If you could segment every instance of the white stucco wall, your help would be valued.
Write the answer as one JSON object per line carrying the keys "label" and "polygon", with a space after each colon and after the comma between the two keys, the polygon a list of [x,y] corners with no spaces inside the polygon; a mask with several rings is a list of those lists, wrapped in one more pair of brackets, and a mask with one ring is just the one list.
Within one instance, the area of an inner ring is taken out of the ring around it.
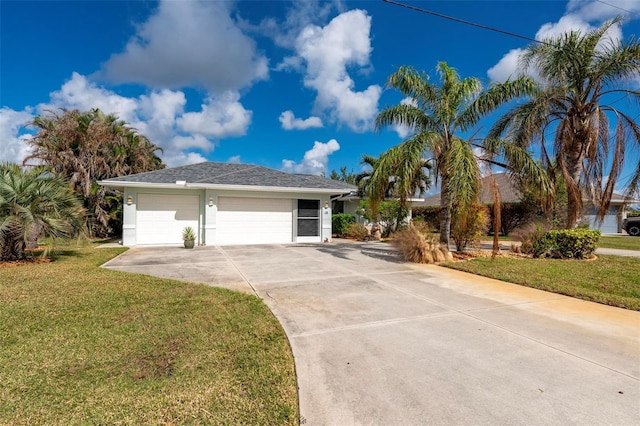
{"label": "white stucco wall", "polygon": [[[315,238],[305,237],[303,241],[312,242],[331,241],[331,219],[330,194],[320,194],[307,192],[255,191],[240,191],[207,189],[171,188],[125,188],[124,193],[123,220],[123,245],[131,247],[138,244],[136,224],[137,218],[137,201],[139,194],[149,194],[198,195],[200,200],[199,211],[198,242],[203,244],[216,245],[218,197],[238,197],[258,199],[263,198],[272,198],[296,200],[301,199],[318,200],[320,207],[320,235]],[[293,242],[297,242],[297,219],[297,203],[292,202]],[[132,197],[132,202],[129,206],[126,201],[128,197]],[[330,206],[325,208],[325,203]]]}

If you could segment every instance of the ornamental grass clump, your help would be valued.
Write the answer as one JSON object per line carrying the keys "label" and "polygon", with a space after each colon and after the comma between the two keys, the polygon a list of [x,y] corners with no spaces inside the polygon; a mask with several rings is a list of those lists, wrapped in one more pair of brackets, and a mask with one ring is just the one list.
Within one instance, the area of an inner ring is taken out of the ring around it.
{"label": "ornamental grass clump", "polygon": [[417,263],[439,263],[453,260],[453,256],[445,245],[438,243],[438,237],[431,233],[429,229],[424,226],[412,224],[393,234],[392,244],[399,249],[406,261]]}

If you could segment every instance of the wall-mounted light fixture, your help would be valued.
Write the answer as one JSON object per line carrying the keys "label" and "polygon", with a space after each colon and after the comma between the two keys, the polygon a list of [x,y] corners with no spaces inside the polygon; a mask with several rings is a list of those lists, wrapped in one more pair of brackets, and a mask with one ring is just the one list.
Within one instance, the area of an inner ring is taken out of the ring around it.
{"label": "wall-mounted light fixture", "polygon": [[214,203],[214,201],[212,197],[210,197],[208,201],[208,205],[209,207],[213,207]]}
{"label": "wall-mounted light fixture", "polygon": [[325,208],[329,208],[329,203],[327,202],[325,202],[324,205]]}
{"label": "wall-mounted light fixture", "polygon": [[129,205],[131,205],[133,202],[133,197],[129,195],[126,200],[126,204]]}

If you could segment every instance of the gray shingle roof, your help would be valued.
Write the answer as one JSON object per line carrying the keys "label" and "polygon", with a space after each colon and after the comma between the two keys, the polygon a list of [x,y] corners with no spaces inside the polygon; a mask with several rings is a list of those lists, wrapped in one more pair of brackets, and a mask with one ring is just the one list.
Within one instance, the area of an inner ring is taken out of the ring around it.
{"label": "gray shingle roof", "polygon": [[[499,189],[502,203],[516,203],[521,202],[522,194],[507,173],[497,173],[493,174]],[[491,193],[491,175],[481,179],[481,190],[480,199],[482,204],[493,204],[493,199]],[[440,193],[425,198],[424,202],[413,203],[414,206],[440,206]],[[635,202],[633,199],[629,200],[622,195],[613,192],[611,201],[615,204],[621,204],[631,202]]]}
{"label": "gray shingle roof", "polygon": [[[516,203],[521,201],[522,195],[521,193],[513,183],[507,173],[497,173],[493,175],[495,179],[499,189],[502,203]],[[491,193],[491,177],[489,176],[481,179],[481,190],[480,199],[483,204],[493,204],[493,199]],[[413,203],[414,206],[440,206],[440,193],[425,198],[424,202],[417,203]]]}
{"label": "gray shingle roof", "polygon": [[205,162],[196,164],[188,165],[108,179],[104,182],[113,183],[174,184],[178,181],[185,181],[189,184],[202,184],[240,186],[251,186],[312,189],[331,189],[342,190],[346,192],[356,189],[355,186],[339,181],[328,179],[320,176],[299,174],[292,174],[256,165],[212,162]]}

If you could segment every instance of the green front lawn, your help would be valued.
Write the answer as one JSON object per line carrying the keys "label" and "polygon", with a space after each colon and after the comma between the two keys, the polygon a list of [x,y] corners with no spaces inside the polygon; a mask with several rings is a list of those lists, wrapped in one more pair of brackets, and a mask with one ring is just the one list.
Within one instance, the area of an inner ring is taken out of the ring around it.
{"label": "green front lawn", "polygon": [[293,358],[285,335],[279,323],[259,298],[222,289],[102,269],[98,267],[123,250],[87,248],[69,250],[52,263],[0,268],[0,424],[258,424],[269,425],[298,423],[296,382]]}
{"label": "green front lawn", "polygon": [[597,260],[587,261],[544,259],[534,259],[499,257],[494,260],[487,258],[477,258],[465,261],[445,263],[444,266],[500,280],[567,295],[582,299],[640,311],[640,259],[636,258],[616,256],[598,256]]}
{"label": "green front lawn", "polygon": [[635,250],[640,251],[640,237],[634,237],[625,235],[623,236],[601,236],[599,242],[598,246],[604,248],[609,248],[631,250]]}

